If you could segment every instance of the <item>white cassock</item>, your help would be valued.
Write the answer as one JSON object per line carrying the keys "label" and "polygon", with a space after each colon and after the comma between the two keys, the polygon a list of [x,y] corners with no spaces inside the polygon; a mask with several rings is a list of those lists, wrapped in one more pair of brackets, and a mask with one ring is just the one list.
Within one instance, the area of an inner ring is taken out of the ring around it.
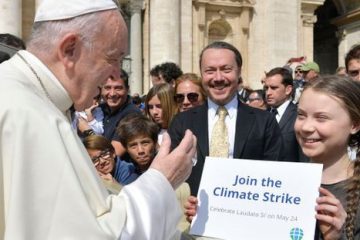
{"label": "white cassock", "polygon": [[148,239],[161,240],[177,238],[176,226],[181,215],[179,205],[172,187],[164,176],[156,170],[149,170],[133,183],[123,188],[119,195],[109,195],[103,186],[85,149],[75,132],[71,127],[66,112],[72,103],[67,93],[52,73],[33,55],[25,51],[20,51],[21,56],[29,63],[43,83],[49,98],[31,68],[17,55],[0,65],[0,202],[0,232],[6,240],[79,239],[83,240],[100,239],[124,239],[143,240]]}

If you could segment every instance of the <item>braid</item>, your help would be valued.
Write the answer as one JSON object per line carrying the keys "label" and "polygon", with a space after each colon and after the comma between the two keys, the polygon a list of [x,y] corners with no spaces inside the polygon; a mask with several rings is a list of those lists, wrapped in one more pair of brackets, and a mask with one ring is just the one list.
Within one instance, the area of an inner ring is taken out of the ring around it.
{"label": "braid", "polygon": [[360,192],[360,155],[358,151],[357,156],[357,158],[354,162],[354,172],[350,182],[347,189],[347,195],[346,199],[347,203],[346,211],[347,213],[346,224],[345,228],[346,234],[348,240],[353,240],[354,238],[354,232],[356,216],[358,208],[360,201],[359,202]]}

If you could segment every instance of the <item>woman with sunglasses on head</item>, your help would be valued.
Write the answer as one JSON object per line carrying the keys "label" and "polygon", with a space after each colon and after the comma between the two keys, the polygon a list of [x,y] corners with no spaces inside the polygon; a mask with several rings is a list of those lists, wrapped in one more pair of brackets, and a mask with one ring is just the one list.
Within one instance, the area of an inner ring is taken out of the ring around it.
{"label": "woman with sunglasses on head", "polygon": [[135,172],[135,168],[133,164],[123,161],[119,157],[115,155],[115,150],[112,145],[110,141],[104,137],[99,135],[92,135],[83,139],[83,143],[97,171],[104,183],[107,188],[110,192],[117,193],[116,191],[120,191],[121,185],[125,185],[130,183],[137,179],[138,176]]}
{"label": "woman with sunglasses on head", "polygon": [[175,88],[175,94],[174,99],[178,106],[179,111],[182,112],[190,109],[196,106],[203,104],[206,98],[205,92],[202,86],[201,80],[196,74],[192,73],[186,73],[177,78]]}
{"label": "woman with sunglasses on head", "polygon": [[145,104],[145,112],[148,117],[153,121],[159,125],[160,131],[158,137],[158,144],[161,144],[163,134],[166,132],[169,126],[172,119],[177,112],[177,108],[174,99],[174,91],[172,87],[167,83],[163,83],[154,86],[150,89],[146,97]]}

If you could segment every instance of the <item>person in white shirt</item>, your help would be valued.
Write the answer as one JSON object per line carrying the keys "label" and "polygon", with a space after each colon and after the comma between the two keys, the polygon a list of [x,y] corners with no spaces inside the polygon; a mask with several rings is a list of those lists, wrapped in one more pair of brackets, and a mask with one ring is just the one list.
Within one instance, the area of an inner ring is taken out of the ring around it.
{"label": "person in white shirt", "polygon": [[293,79],[291,73],[285,68],[278,67],[269,71],[266,75],[264,84],[264,88],[266,92],[266,100],[270,111],[275,117],[278,123],[282,133],[283,141],[284,146],[282,159],[287,161],[298,162],[307,162],[308,160],[304,155],[296,139],[294,129],[294,125],[297,115],[297,108],[295,104],[291,102],[291,97],[293,89]]}
{"label": "person in white shirt", "polygon": [[121,59],[126,55],[128,35],[125,22],[113,0],[75,0],[71,1],[43,0],[37,12],[31,37],[27,45],[27,51],[20,51],[7,61],[0,65],[0,99],[4,104],[0,108],[0,231],[4,240],[79,239],[170,239],[179,237],[176,226],[181,216],[180,208],[174,190],[190,175],[192,164],[191,159],[195,153],[196,139],[189,130],[179,147],[169,153],[171,143],[168,135],[164,136],[163,143],[149,170],[134,182],[124,187],[118,195],[109,195],[102,183],[86,151],[76,133],[71,127],[69,109],[73,104],[76,111],[82,111],[90,106],[99,86],[111,75],[118,75]]}
{"label": "person in white shirt", "polygon": [[83,137],[83,133],[89,130],[91,130],[94,134],[98,135],[102,135],[104,131],[103,123],[104,115],[103,111],[102,110],[99,106],[100,101],[101,97],[101,88],[99,87],[99,91],[98,95],[93,98],[93,104],[88,108],[87,108],[83,111],[75,111],[73,115],[72,123],[72,127],[76,130],[78,130],[78,134],[82,137]]}

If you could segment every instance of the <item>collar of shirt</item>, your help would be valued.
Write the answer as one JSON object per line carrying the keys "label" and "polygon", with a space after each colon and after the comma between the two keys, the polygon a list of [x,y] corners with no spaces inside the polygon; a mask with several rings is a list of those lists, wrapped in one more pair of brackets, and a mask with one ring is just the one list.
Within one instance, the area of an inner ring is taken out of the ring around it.
{"label": "collar of shirt", "polygon": [[281,118],[283,115],[286,109],[290,103],[290,99],[287,100],[277,108],[278,114],[276,116],[277,121],[280,122]]}
{"label": "collar of shirt", "polygon": [[53,103],[59,109],[66,115],[66,111],[71,107],[72,101],[70,97],[67,92],[59,81],[53,73],[34,55],[29,52],[24,50],[20,50],[19,52],[29,63],[34,70],[38,75],[44,85],[46,90],[49,94]]}
{"label": "collar of shirt", "polygon": [[[232,119],[236,116],[237,111],[238,103],[237,95],[235,95],[231,101],[227,103],[224,107],[227,109],[229,118]],[[217,110],[219,106],[215,103],[209,98],[208,99],[208,116],[213,120],[217,117],[216,114]]]}

